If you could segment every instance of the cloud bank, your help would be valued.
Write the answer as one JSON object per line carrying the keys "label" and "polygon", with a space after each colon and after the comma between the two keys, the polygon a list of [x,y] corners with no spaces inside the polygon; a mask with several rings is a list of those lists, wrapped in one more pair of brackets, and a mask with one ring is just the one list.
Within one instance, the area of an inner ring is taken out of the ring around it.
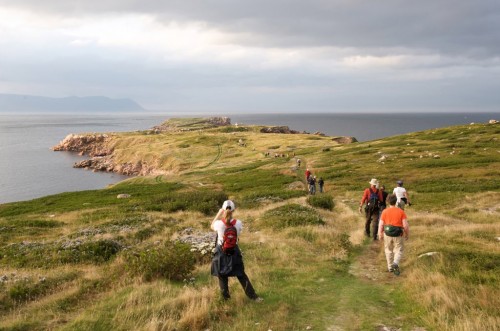
{"label": "cloud bank", "polygon": [[375,1],[297,1],[236,1],[232,0],[158,1],[10,1],[0,0],[0,92],[34,94],[59,97],[70,95],[104,95],[117,98],[132,98],[147,108],[160,110],[214,112],[273,112],[412,111],[499,111],[500,67],[500,3],[489,0],[477,2],[447,0],[411,2],[393,0]]}

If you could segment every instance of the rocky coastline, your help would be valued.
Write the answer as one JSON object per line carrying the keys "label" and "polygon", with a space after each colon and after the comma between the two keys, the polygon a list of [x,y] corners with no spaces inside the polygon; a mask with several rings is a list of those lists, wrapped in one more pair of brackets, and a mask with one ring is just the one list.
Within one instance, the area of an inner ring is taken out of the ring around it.
{"label": "rocky coastline", "polygon": [[130,176],[154,174],[157,170],[151,166],[142,162],[132,163],[116,163],[113,157],[113,148],[109,145],[112,136],[108,134],[69,134],[57,145],[52,148],[53,151],[68,151],[77,153],[82,156],[86,155],[91,158],[74,163],[73,167],[96,171],[100,171],[113,172]]}

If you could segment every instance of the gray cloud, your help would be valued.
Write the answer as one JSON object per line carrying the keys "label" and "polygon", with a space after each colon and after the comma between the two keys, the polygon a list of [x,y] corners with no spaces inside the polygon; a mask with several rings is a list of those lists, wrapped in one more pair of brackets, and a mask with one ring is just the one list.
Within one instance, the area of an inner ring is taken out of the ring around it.
{"label": "gray cloud", "polygon": [[[161,24],[201,22],[209,29],[221,30],[228,38],[219,42],[270,50],[277,49],[303,52],[298,62],[287,65],[260,66],[259,61],[269,55],[260,53],[232,61],[204,61],[185,59],[165,60],[160,50],[149,53],[116,45],[91,44],[70,48],[71,36],[55,36],[50,45],[18,42],[15,38],[0,42],[0,88],[7,86],[11,92],[52,96],[81,95],[105,95],[111,97],[131,97],[146,107],[188,111],[334,111],[365,110],[391,111],[419,109],[468,109],[499,110],[500,96],[496,91],[500,90],[500,2],[489,0],[477,2],[449,0],[421,1],[415,2],[391,0],[375,1],[282,0],[266,1],[203,0],[153,1],[120,0],[85,1],[0,0],[0,7],[24,9],[40,15],[52,15],[58,19],[134,13],[150,14]],[[390,65],[378,67],[365,58],[351,66],[340,63],[347,58],[359,56],[403,56]]]}
{"label": "gray cloud", "polygon": [[42,11],[71,16],[123,12],[148,13],[156,16],[158,20],[167,23],[173,21],[195,21],[204,22],[223,31],[234,33],[233,42],[268,47],[323,47],[327,46],[363,49],[370,52],[383,53],[385,49],[400,48],[420,50],[446,54],[458,54],[462,56],[482,58],[499,56],[500,44],[500,3],[496,0],[468,1],[444,0],[403,1],[399,0],[368,1],[288,0],[274,0],[236,1],[232,0],[152,1],[120,0],[89,1],[81,0],[72,1],[58,0],[41,1],[35,0],[0,0],[0,5],[21,7],[36,11]]}

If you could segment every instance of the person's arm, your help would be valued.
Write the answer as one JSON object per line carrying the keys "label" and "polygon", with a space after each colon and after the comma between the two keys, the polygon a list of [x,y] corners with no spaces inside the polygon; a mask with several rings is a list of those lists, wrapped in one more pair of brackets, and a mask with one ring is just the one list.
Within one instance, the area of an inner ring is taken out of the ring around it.
{"label": "person's arm", "polygon": [[363,211],[362,210],[362,207],[364,203],[368,198],[368,193],[366,189],[363,194],[363,196],[360,202],[359,208],[359,212]]}
{"label": "person's arm", "polygon": [[410,206],[411,202],[410,204],[410,199],[408,194],[406,190],[404,193],[405,198],[407,199],[407,202]]}
{"label": "person's arm", "polygon": [[214,226],[215,221],[219,220],[224,212],[224,209],[220,208],[217,214],[211,223],[211,229],[215,231]]}
{"label": "person's arm", "polygon": [[379,222],[378,232],[378,236],[379,240],[382,240],[384,235],[384,230],[383,232],[384,226],[384,220],[381,218]]}
{"label": "person's arm", "polygon": [[409,238],[409,224],[407,220],[408,219],[403,219],[404,235],[404,237],[407,241]]}

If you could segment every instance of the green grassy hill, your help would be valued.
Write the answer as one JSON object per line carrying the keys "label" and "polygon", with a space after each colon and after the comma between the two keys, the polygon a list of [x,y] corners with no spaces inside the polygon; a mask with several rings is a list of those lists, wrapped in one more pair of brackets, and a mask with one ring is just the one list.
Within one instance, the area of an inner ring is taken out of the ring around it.
{"label": "green grassy hill", "polygon": [[[424,131],[367,142],[340,145],[328,137],[300,134],[262,134],[257,127],[237,127],[201,128],[191,131],[150,134],[143,132],[116,134],[111,141],[117,162],[148,162],[161,170],[154,176],[132,178],[107,189],[59,194],[29,201],[0,205],[0,330],[373,330],[498,330],[500,326],[500,240],[500,172],[499,125],[477,124]],[[412,232],[398,278],[386,271],[382,244],[366,239],[363,234],[364,217],[356,211],[363,191],[374,176],[391,191],[397,179],[403,179],[413,202],[407,211]],[[209,224],[223,201],[232,198],[238,206],[236,216],[246,223],[241,242],[247,273],[264,302],[256,303],[247,299],[237,281],[230,279],[231,301],[225,302],[219,299],[217,280],[209,275],[210,248]],[[309,199],[305,191],[304,174],[306,167],[325,180],[325,193]],[[130,198],[118,199],[118,194],[129,194]],[[301,168],[296,167],[296,158],[302,159]],[[193,244],[191,238],[201,238],[201,243]]]}

